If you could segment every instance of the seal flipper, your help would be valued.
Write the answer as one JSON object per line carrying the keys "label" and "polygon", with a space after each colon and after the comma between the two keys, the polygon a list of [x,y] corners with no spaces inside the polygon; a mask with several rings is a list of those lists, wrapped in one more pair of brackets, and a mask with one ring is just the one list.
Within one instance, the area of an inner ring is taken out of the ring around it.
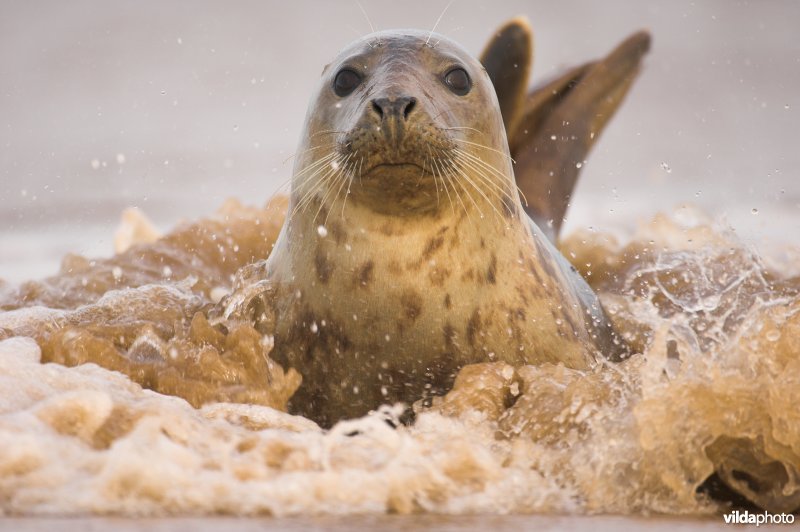
{"label": "seal flipper", "polygon": [[526,100],[509,138],[510,155],[516,160],[515,176],[517,184],[527,201],[523,201],[527,213],[550,239],[555,241],[561,228],[580,169],[589,151],[603,129],[618,108],[640,69],[641,60],[650,47],[650,35],[642,31],[631,35],[602,60],[588,63],[570,70],[558,78],[532,91]]}
{"label": "seal flipper", "polygon": [[496,92],[508,139],[522,116],[532,60],[533,46],[532,30],[526,17],[518,17],[509,21],[496,31],[495,35],[486,46],[480,56],[480,61],[488,73]]}

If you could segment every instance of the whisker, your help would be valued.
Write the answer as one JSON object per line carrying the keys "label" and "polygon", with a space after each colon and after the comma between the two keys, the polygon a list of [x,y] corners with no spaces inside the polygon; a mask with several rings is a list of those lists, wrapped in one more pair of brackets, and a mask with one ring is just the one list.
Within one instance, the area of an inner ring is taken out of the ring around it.
{"label": "whisker", "polygon": [[[481,160],[470,160],[470,154],[457,149],[457,155],[464,165],[468,166],[481,181],[489,185],[493,188],[495,193],[502,202],[503,198],[515,203],[517,196],[513,195],[514,189],[509,183],[510,178],[506,177],[496,173],[495,176],[499,176],[501,179],[496,179],[486,173],[488,168],[479,164]],[[497,181],[501,181],[499,185]]]}
{"label": "whisker", "polygon": [[453,189],[453,191],[462,207],[466,216],[469,217],[469,213],[460,195],[456,186],[453,182],[451,174],[444,171],[439,159],[435,159],[435,163],[440,170],[441,175],[447,180],[450,184]]}
{"label": "whisker", "polygon": [[[297,174],[293,174],[281,183],[277,190],[280,191],[285,189],[289,185],[293,184],[293,182],[296,178],[304,173],[311,167],[318,166],[318,163],[322,160],[329,160],[334,154],[332,153],[327,155],[320,160],[316,161],[307,167]],[[297,186],[297,183],[294,183],[294,186]]]}
{"label": "whisker", "polygon": [[[375,29],[367,13],[364,8],[358,0],[356,0],[356,3],[363,14],[369,25],[371,30],[371,33],[375,33]],[[380,37],[376,37],[377,45],[381,47],[381,42]]]}
{"label": "whisker", "polygon": [[[446,194],[450,205],[453,216],[455,216],[455,207],[444,177],[439,172],[439,179]],[[431,167],[435,177],[437,173],[435,165],[435,159],[432,152],[430,145],[429,144],[428,150],[431,160]]]}
{"label": "whisker", "polygon": [[[502,219],[502,215],[495,205],[481,188],[469,177],[468,172],[465,172],[463,166],[459,165],[457,168],[462,177],[479,193],[494,211],[498,219]],[[499,196],[496,191],[489,191],[494,193],[495,197],[502,201],[502,196]],[[482,212],[480,216],[483,216]]]}
{"label": "whisker", "polygon": [[457,127],[448,127],[442,128],[440,129],[449,130],[469,130],[474,131],[482,135],[486,136],[486,133],[475,128],[466,126],[461,126]]}
{"label": "whisker", "polygon": [[433,33],[445,14],[453,2],[455,0],[450,0],[441,13],[437,19],[426,40],[425,45],[427,46]]}
{"label": "whisker", "polygon": [[322,187],[329,177],[331,175],[329,171],[298,201],[288,219],[292,220],[296,214],[305,212],[307,206],[317,191]]}
{"label": "whisker", "polygon": [[[352,175],[351,170],[355,161],[350,160],[343,165],[344,169],[341,182],[335,196],[330,209],[324,223],[327,226],[328,219],[333,209],[333,207],[338,199],[342,188],[346,183],[347,185],[341,213],[341,217],[344,218],[344,208],[350,189],[350,184],[352,181]],[[352,156],[351,152],[350,156]]]}
{"label": "whisker", "polygon": [[526,196],[516,182],[516,179],[511,176],[507,176],[501,172],[496,168],[482,159],[466,151],[461,150],[463,154],[484,168],[490,171],[500,178],[505,182],[513,185],[513,187],[523,199],[526,206],[528,203]]}
{"label": "whisker", "polygon": [[325,174],[307,191],[306,191],[293,210],[289,218],[290,220],[300,211],[304,212],[308,204],[316,193],[337,171],[333,164],[329,166],[322,166],[308,178],[307,177],[306,181],[312,177],[316,177],[320,172]]}
{"label": "whisker", "polygon": [[307,172],[311,171],[313,169],[323,165],[328,161],[338,155],[333,151],[328,154],[315,161],[304,168],[299,172],[293,175],[294,178],[301,176]]}
{"label": "whisker", "polygon": [[[352,173],[355,169],[356,165],[355,161],[352,162],[351,171],[348,177],[348,184],[347,188],[345,192],[345,197],[342,206],[341,215],[341,219],[344,220],[344,214],[347,201],[348,198],[351,193],[351,188],[354,177]],[[359,167],[363,162],[363,157],[360,158]]]}
{"label": "whisker", "polygon": [[363,34],[357,30],[351,25],[346,25],[346,27],[354,33],[355,33],[358,39],[361,39],[363,36]]}
{"label": "whisker", "polygon": [[[461,180],[457,179],[456,181],[470,200],[482,219],[484,218],[484,214],[472,195],[467,188],[466,188]],[[477,190],[482,194],[484,194],[480,191],[463,171],[459,171],[460,175]],[[484,195],[487,202],[491,203],[488,198]],[[452,170],[457,170],[454,166]]]}
{"label": "whisker", "polygon": [[507,153],[503,151],[493,148],[489,146],[478,143],[473,142],[465,139],[453,138],[452,141],[460,142],[495,152],[512,161],[513,164],[517,162]]}
{"label": "whisker", "polygon": [[[337,153],[332,152],[324,157],[323,157],[306,167],[291,178],[295,180],[293,184],[293,188],[302,188],[305,184],[318,175],[320,171],[324,171],[327,164],[337,156]],[[312,172],[309,174],[306,172]]]}
{"label": "whisker", "polygon": [[303,197],[302,204],[302,212],[304,213],[308,207],[313,201],[316,196],[317,198],[317,192],[334,180],[339,169],[331,167],[326,172],[310,189],[307,194]]}
{"label": "whisker", "polygon": [[495,208],[495,202],[505,203],[506,199],[506,196],[501,194],[497,191],[492,189],[485,190],[480,185],[480,183],[486,184],[484,180],[478,181],[474,181],[469,175],[475,176],[474,169],[467,165],[462,165],[463,161],[459,161],[459,170],[463,175],[464,179],[468,181],[470,185],[476,189],[493,208]]}
{"label": "whisker", "polygon": [[282,161],[282,164],[286,164],[290,160],[298,156],[315,150],[324,148],[328,148],[337,144],[336,142],[315,146],[296,152],[288,157]]}
{"label": "whisker", "polygon": [[[349,153],[343,160],[338,161],[338,166],[334,169],[335,171],[334,176],[327,191],[322,198],[317,211],[312,219],[315,222],[319,214],[326,203],[328,198],[333,191],[342,175],[341,171],[353,154]],[[328,214],[331,213],[329,209]]]}
{"label": "whisker", "polygon": [[[345,184],[347,184],[348,180],[347,171],[340,173],[339,180],[339,185],[336,191],[336,193],[331,203],[331,207],[328,212],[323,223],[324,226],[327,226],[330,215],[340,195],[341,191]],[[336,186],[336,183],[333,184]]]}
{"label": "whisker", "polygon": [[[485,173],[485,167],[481,167],[476,161],[470,158],[471,154],[462,150],[456,149],[454,152],[459,159],[466,165],[475,172],[477,176],[481,178],[481,180],[490,185],[496,190],[509,199],[513,200],[514,196],[510,193],[508,184],[509,178],[504,176],[501,174],[495,174],[500,179],[494,179]],[[502,186],[496,181],[499,181],[506,186]]]}
{"label": "whisker", "polygon": [[[440,202],[439,185],[437,177],[435,173],[432,173],[434,180],[434,184],[436,193],[437,203],[437,207],[439,206]],[[425,173],[425,169],[428,159],[428,155],[423,158],[422,166],[421,177],[423,177]],[[428,145],[428,147],[430,153],[430,148]]]}
{"label": "whisker", "polygon": [[308,137],[310,139],[323,134],[331,134],[346,133],[346,131],[340,130],[321,130],[323,131],[318,131],[314,133]]}

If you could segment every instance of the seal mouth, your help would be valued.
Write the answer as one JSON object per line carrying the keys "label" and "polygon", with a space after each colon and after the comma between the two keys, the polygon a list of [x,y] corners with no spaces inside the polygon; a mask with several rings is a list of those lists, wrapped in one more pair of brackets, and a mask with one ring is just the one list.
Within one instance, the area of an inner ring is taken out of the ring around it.
{"label": "seal mouth", "polygon": [[380,183],[382,187],[395,186],[410,186],[412,183],[418,186],[433,180],[434,175],[428,167],[424,163],[414,162],[380,162],[371,166],[360,174],[363,182]]}
{"label": "seal mouth", "polygon": [[407,172],[416,170],[420,172],[420,176],[428,173],[425,168],[416,163],[410,162],[401,162],[399,163],[379,163],[372,166],[363,172],[363,176],[369,176],[374,173],[388,171],[386,172],[396,171]]}

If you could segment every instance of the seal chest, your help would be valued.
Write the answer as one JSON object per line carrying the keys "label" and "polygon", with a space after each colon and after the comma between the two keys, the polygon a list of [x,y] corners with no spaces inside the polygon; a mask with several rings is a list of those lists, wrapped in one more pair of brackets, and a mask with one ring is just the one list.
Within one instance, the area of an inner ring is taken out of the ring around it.
{"label": "seal chest", "polygon": [[490,80],[478,62],[458,46],[436,35],[436,47],[425,44],[429,34],[405,30],[370,36],[347,49],[323,72],[323,80],[309,110],[292,183],[289,215],[267,265],[268,278],[274,289],[275,359],[302,372],[304,384],[292,400],[292,409],[325,424],[364,414],[384,402],[411,402],[426,395],[444,393],[464,364],[494,360],[518,364],[554,362],[581,369],[591,364],[606,323],[597,299],[523,212],[516,189],[502,119]]}

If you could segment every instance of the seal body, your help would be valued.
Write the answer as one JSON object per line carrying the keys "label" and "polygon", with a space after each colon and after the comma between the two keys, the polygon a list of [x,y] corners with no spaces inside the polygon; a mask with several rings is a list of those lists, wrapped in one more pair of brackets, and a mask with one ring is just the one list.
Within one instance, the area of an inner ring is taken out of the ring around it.
{"label": "seal body", "polygon": [[266,265],[275,319],[274,359],[301,372],[304,381],[291,403],[291,409],[327,425],[341,418],[363,415],[383,403],[415,400],[447,391],[460,367],[474,362],[503,361],[513,364],[562,363],[571,368],[589,368],[598,353],[618,357],[622,349],[592,291],[524,213],[516,188],[502,119],[492,84],[480,63],[454,43],[439,35],[404,30],[373,34],[347,48],[325,70],[309,111],[295,166],[287,220]]}

